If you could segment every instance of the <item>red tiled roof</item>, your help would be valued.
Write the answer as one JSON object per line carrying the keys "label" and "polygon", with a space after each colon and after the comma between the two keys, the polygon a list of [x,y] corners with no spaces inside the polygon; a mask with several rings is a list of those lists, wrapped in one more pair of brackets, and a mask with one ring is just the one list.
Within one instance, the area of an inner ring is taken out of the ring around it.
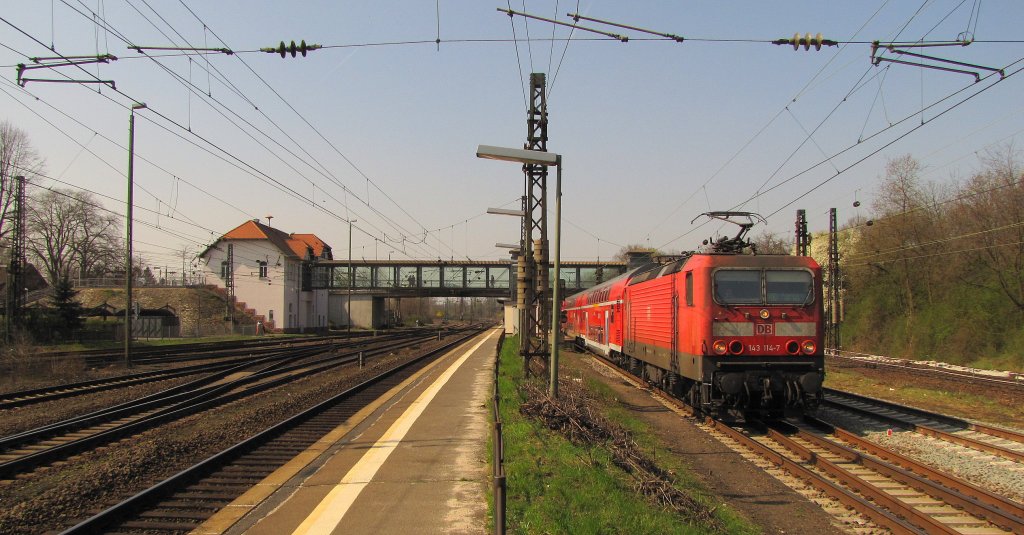
{"label": "red tiled roof", "polygon": [[330,252],[331,248],[318,237],[314,234],[304,234],[294,233],[290,235],[293,239],[301,241],[305,245],[311,247],[315,256],[319,258],[323,257],[325,249]]}
{"label": "red tiled roof", "polygon": [[273,231],[272,227],[267,227],[255,221],[250,220],[223,235],[223,239],[268,239],[268,233],[263,230],[265,229]]}
{"label": "red tiled roof", "polygon": [[325,250],[330,251],[330,247],[314,234],[289,234],[261,223],[257,220],[249,220],[228,232],[220,240],[268,240],[286,255],[303,259],[307,258],[308,248],[312,248],[314,256],[321,257]]}

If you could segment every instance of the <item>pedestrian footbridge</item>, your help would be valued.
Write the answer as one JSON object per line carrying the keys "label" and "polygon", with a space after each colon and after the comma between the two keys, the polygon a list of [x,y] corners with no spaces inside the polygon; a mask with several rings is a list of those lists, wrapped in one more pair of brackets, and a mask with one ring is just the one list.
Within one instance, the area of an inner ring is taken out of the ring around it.
{"label": "pedestrian footbridge", "polygon": [[[311,276],[302,278],[304,282],[309,281],[309,289],[328,289],[332,294],[345,293],[383,297],[509,297],[515,286],[515,266],[508,261],[489,261],[351,260],[322,260],[308,266]],[[566,292],[571,293],[592,287],[625,272],[626,262],[569,261],[561,263],[559,272]],[[549,280],[553,280],[553,269],[549,269]]]}

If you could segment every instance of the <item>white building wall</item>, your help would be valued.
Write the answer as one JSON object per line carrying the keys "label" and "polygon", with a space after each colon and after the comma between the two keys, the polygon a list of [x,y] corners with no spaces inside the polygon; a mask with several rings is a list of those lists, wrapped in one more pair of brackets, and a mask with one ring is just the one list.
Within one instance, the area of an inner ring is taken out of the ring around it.
{"label": "white building wall", "polygon": [[[267,240],[230,240],[221,242],[207,253],[203,266],[207,281],[225,289],[225,281],[221,276],[221,263],[227,260],[227,244],[234,243],[234,272],[236,301],[245,303],[246,307],[255,310],[257,314],[274,321],[275,328],[293,330],[328,326],[328,290],[301,291],[301,262],[287,257]],[[259,261],[267,262],[267,277],[260,277]]]}

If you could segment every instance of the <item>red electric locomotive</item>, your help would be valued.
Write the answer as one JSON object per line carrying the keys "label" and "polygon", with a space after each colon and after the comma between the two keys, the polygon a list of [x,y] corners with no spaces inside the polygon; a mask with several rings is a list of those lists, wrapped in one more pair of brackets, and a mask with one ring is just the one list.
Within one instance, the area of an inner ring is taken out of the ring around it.
{"label": "red electric locomotive", "polygon": [[753,248],[743,238],[759,215],[745,212],[712,212],[704,215],[738,224],[742,230],[733,238],[723,238],[712,244],[710,252],[689,254],[669,262],[648,264],[566,299],[563,303],[566,331],[581,346],[610,358],[627,369],[710,414],[723,416],[750,412],[771,415],[811,410],[819,403],[824,375],[821,267],[811,257],[747,254]]}

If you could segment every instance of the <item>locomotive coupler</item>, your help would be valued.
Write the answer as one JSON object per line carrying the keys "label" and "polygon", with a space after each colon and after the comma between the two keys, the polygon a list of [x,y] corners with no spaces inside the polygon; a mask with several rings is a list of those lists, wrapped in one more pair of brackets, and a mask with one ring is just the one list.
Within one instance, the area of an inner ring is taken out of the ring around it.
{"label": "locomotive coupler", "polygon": [[762,380],[762,403],[766,406],[770,405],[773,398],[771,390],[771,381],[770,377],[764,377]]}

